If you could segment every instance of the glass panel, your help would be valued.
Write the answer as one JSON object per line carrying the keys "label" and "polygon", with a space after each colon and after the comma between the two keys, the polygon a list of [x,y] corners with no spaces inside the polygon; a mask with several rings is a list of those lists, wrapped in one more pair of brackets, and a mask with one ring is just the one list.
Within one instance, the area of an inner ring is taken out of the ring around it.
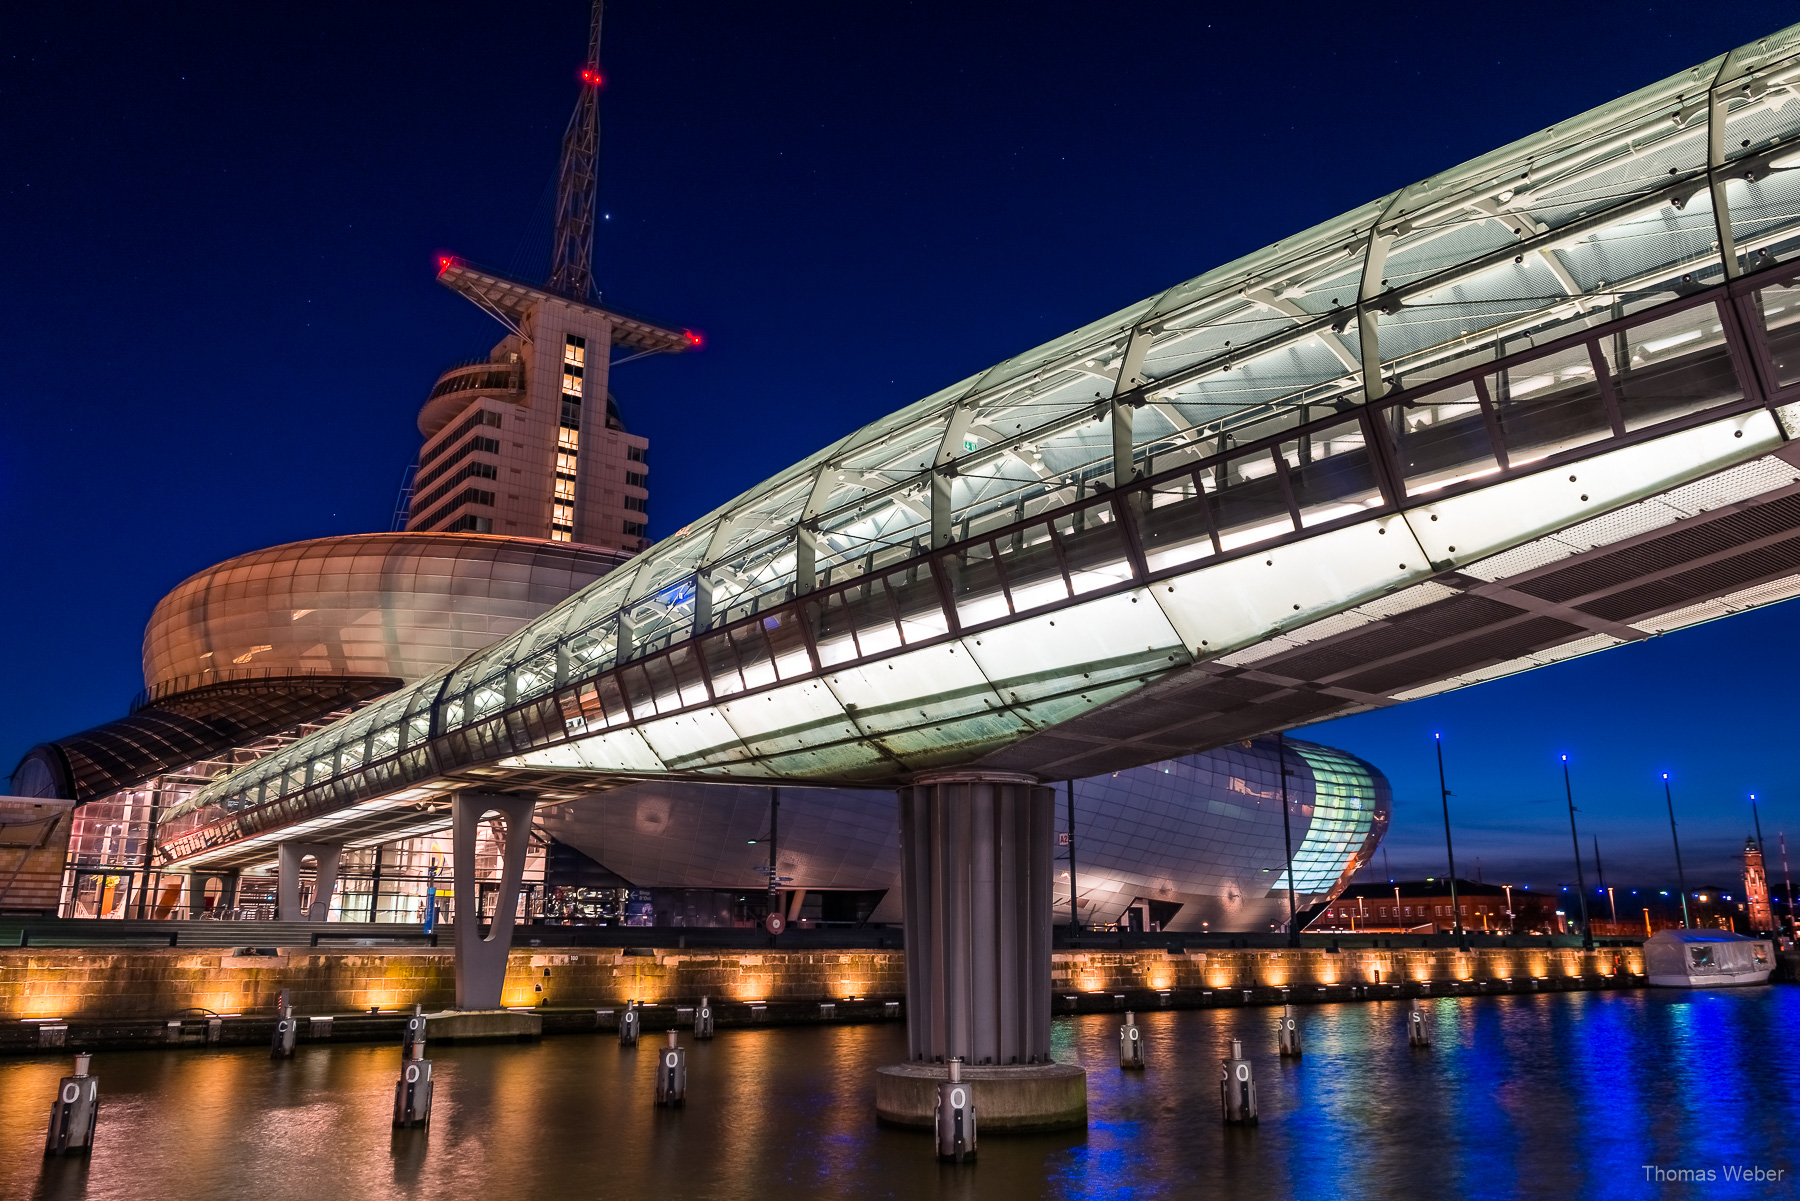
{"label": "glass panel", "polygon": [[1218,469],[1210,501],[1222,548],[1228,550],[1278,537],[1293,531],[1293,521],[1278,477],[1272,452],[1265,450],[1228,460]]}
{"label": "glass panel", "polygon": [[638,721],[644,720],[656,713],[649,679],[641,663],[630,665],[618,672],[616,676],[628,701],[632,718]]}
{"label": "glass panel", "polygon": [[1215,551],[1206,517],[1204,491],[1197,474],[1188,474],[1155,485],[1149,493],[1146,507],[1133,507],[1149,569],[1153,572],[1211,556]]}
{"label": "glass panel", "polygon": [[1282,454],[1288,459],[1289,482],[1304,525],[1318,525],[1382,506],[1383,500],[1361,421],[1352,419],[1309,431],[1300,438],[1283,444]]}
{"label": "glass panel", "polygon": [[668,663],[675,676],[681,702],[684,706],[705,703],[708,699],[704,681],[700,673],[697,655],[691,643],[677,645],[668,656]]}
{"label": "glass panel", "polygon": [[[669,713],[682,707],[681,700],[667,655],[650,658],[643,663],[643,670],[648,679],[655,708],[658,713]],[[628,669],[626,677],[629,681],[635,673],[636,669]]]}
{"label": "glass panel", "polygon": [[603,708],[606,722],[610,725],[618,725],[630,722],[630,716],[625,702],[622,688],[616,674],[610,674],[595,681],[595,689],[596,699]]}
{"label": "glass panel", "polygon": [[1080,595],[1130,580],[1132,575],[1123,534],[1110,503],[1101,502],[1056,518],[1054,524],[1062,545],[1074,594]]}
{"label": "glass panel", "polygon": [[745,686],[727,635],[722,633],[708,635],[699,640],[700,652],[711,680],[715,696],[723,698],[743,691]]}
{"label": "glass panel", "polygon": [[1587,345],[1583,344],[1498,372],[1492,395],[1498,423],[1512,468],[1612,436],[1611,422],[1601,398]]}
{"label": "glass panel", "polygon": [[804,640],[800,614],[797,608],[779,611],[764,618],[761,623],[773,648],[775,665],[781,679],[786,680],[810,673],[814,668]]}
{"label": "glass panel", "polygon": [[949,626],[934,582],[931,562],[920,562],[911,567],[892,572],[885,577],[885,583],[892,597],[905,643],[909,645],[941,636],[948,632]]}
{"label": "glass panel", "polygon": [[895,600],[884,580],[875,579],[845,593],[847,607],[851,610],[859,653],[865,657],[897,648],[902,644],[901,632],[895,618]]}
{"label": "glass panel", "polygon": [[1760,317],[1765,343],[1777,384],[1785,388],[1800,382],[1800,287],[1789,281],[1769,285],[1753,293],[1753,308]]}
{"label": "glass panel", "polygon": [[1601,341],[1626,429],[1636,430],[1741,399],[1743,395],[1728,349],[1718,306],[1709,304],[1690,308],[1631,329],[1620,331]]}
{"label": "glass panel", "polygon": [[1023,611],[1065,599],[1071,594],[1064,579],[1049,525],[1039,523],[1001,538],[1000,544],[1005,554],[1004,567],[1009,594],[1015,611]]}
{"label": "glass panel", "polygon": [[1469,380],[1423,398],[1405,401],[1380,413],[1379,418],[1391,431],[1408,497],[1417,496],[1500,470],[1486,417],[1482,413],[1475,384]]}
{"label": "glass panel", "polygon": [[805,607],[809,621],[813,623],[814,639],[822,666],[827,668],[851,661],[858,656],[851,616],[846,610],[846,593],[833,592],[821,599],[807,601]]}
{"label": "glass panel", "polygon": [[767,641],[763,638],[760,621],[733,628],[731,635],[732,646],[736,652],[746,689],[754,689],[764,687],[777,681]]}
{"label": "glass panel", "polygon": [[[893,603],[880,578],[864,581],[834,594],[830,622],[834,636],[841,630],[854,635],[853,655],[865,657],[897,648],[901,645],[901,636],[893,615]],[[823,657],[825,647],[821,644],[818,649]]]}
{"label": "glass panel", "polygon": [[949,571],[959,622],[966,627],[1007,617],[1010,612],[1002,584],[993,544],[981,541],[943,560]]}

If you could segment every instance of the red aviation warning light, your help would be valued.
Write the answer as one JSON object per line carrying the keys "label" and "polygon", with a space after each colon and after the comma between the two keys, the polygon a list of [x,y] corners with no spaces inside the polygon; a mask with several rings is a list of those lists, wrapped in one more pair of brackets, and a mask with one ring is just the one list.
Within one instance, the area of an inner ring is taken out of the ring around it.
{"label": "red aviation warning light", "polygon": [[604,82],[601,73],[596,69],[589,67],[584,69],[579,73],[582,82],[591,86],[599,86]]}
{"label": "red aviation warning light", "polygon": [[455,257],[450,255],[440,255],[437,260],[438,266],[438,274],[441,275],[451,267],[456,261]]}
{"label": "red aviation warning light", "polygon": [[684,335],[687,345],[691,348],[699,348],[703,343],[703,338],[701,334],[692,330],[685,330]]}

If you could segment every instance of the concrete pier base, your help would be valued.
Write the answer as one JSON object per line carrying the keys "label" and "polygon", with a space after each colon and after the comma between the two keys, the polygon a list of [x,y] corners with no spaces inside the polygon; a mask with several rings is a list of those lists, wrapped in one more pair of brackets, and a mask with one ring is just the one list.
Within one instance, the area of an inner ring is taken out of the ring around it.
{"label": "concrete pier base", "polygon": [[[1085,1127],[1087,1120],[1086,1071],[1073,1065],[1044,1063],[1018,1066],[962,1066],[962,1079],[969,1083],[982,1134],[1021,1133]],[[948,1064],[908,1063],[877,1068],[876,1097],[877,1116],[882,1122],[903,1127],[933,1130],[937,1084],[948,1079]]]}
{"label": "concrete pier base", "polygon": [[542,1033],[542,1018],[539,1014],[500,1009],[496,1010],[452,1010],[425,1015],[427,1044],[438,1042],[512,1041],[539,1038]]}

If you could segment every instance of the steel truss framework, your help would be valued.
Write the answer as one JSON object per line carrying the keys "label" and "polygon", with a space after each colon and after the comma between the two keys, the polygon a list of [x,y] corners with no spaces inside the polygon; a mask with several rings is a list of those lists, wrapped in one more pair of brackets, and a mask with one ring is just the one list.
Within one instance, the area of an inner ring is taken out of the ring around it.
{"label": "steel truss framework", "polygon": [[[1795,27],[1385,198],[990,369],[850,435],[663,542],[503,642],[198,796],[174,858],[460,772],[472,781],[526,770],[890,782],[919,769],[978,761],[1015,768],[1007,748],[1031,746],[1035,770],[1073,770],[1079,753],[1044,754],[1048,730],[1128,749],[1140,761],[1257,731],[1231,727],[1156,741],[1080,731],[1081,719],[1180,677],[1254,676],[1252,662],[1449,600],[1488,559],[1751,459],[1764,459],[1796,431],[1788,406],[1800,391],[1800,148],[1800,27]],[[1388,703],[1471,680],[1446,671],[1388,689],[1311,681],[1337,707]],[[1536,642],[1592,650],[1647,631],[1587,618]],[[1310,719],[1318,707],[1267,705],[1258,730]],[[1689,512],[1666,504],[1646,530],[1718,507],[1706,500]],[[1562,656],[1532,652],[1493,659],[1517,671]],[[1767,490],[1773,465],[1721,505]]]}

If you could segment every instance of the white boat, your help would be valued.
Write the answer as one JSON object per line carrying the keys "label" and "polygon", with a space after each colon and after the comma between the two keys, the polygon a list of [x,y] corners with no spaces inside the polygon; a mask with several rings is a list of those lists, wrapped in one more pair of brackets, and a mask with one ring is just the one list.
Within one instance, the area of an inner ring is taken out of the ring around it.
{"label": "white boat", "polygon": [[1774,963],[1772,942],[1720,930],[1687,929],[1660,931],[1644,942],[1645,972],[1652,986],[1691,988],[1724,987],[1767,983]]}

